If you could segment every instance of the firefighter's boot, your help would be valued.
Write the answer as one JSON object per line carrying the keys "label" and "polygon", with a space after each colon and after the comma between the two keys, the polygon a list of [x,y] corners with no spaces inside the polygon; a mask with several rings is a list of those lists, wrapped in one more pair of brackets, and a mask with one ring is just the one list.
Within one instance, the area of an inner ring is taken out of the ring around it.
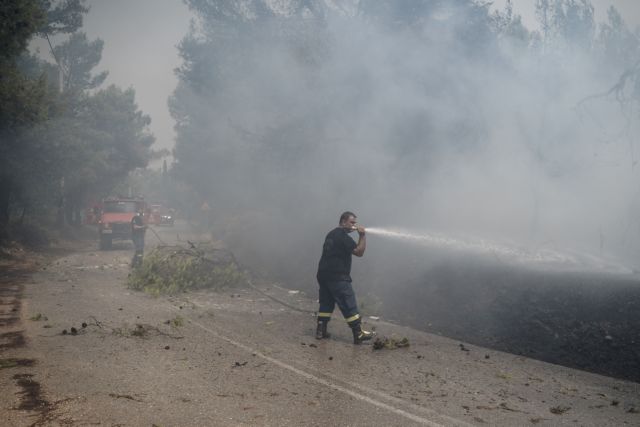
{"label": "firefighter's boot", "polygon": [[132,260],[131,264],[132,268],[136,268],[140,266],[142,264],[143,258],[143,252],[138,250],[136,250],[132,259]]}
{"label": "firefighter's boot", "polygon": [[328,322],[329,321],[318,321],[317,324],[316,335],[316,339],[320,340],[321,339],[325,339],[330,337],[331,335],[327,332]]}
{"label": "firefighter's boot", "polygon": [[360,324],[352,326],[353,338],[354,344],[360,344],[366,341],[370,340],[375,336],[375,332],[363,330]]}

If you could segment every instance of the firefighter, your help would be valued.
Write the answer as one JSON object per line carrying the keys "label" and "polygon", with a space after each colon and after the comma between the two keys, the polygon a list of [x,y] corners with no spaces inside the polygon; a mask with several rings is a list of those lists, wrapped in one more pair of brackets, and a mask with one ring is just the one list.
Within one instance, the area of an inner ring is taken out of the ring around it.
{"label": "firefighter", "polygon": [[131,235],[135,250],[132,262],[132,266],[135,267],[142,263],[144,247],[144,240],[145,232],[147,227],[144,223],[143,218],[144,213],[142,208],[138,208],[136,215],[132,218],[131,225]]}
{"label": "firefighter", "polygon": [[[366,243],[365,228],[357,223],[355,214],[348,211],[340,215],[339,226],[327,234],[324,242],[323,249],[317,272],[317,278],[319,285],[319,308],[317,322],[316,339],[328,338],[327,326],[335,306],[337,304],[348,325],[352,329],[354,345],[373,338],[375,333],[363,330],[350,274],[351,268],[352,254],[362,258],[365,251]],[[357,244],[349,235],[352,231],[357,231],[359,238]]]}

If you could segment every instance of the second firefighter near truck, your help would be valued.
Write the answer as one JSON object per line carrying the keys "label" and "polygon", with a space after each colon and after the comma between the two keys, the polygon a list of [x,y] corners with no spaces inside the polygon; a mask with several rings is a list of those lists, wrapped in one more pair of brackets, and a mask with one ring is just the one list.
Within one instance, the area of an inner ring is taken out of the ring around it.
{"label": "second firefighter near truck", "polygon": [[131,233],[132,239],[134,246],[134,253],[132,261],[132,267],[137,267],[142,263],[144,248],[144,240],[145,232],[147,227],[144,223],[143,214],[144,216],[144,210],[140,207],[137,211],[135,216],[131,219]]}

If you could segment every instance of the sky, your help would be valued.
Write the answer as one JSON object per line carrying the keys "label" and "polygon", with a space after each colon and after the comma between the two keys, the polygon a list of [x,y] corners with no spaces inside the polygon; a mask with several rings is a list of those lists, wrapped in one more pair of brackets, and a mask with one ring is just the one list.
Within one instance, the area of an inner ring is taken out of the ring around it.
{"label": "sky", "polygon": [[151,129],[156,138],[155,149],[172,149],[174,142],[173,120],[168,111],[167,100],[178,82],[173,70],[181,64],[176,47],[188,30],[191,17],[191,13],[181,0],[92,0],[88,2],[91,8],[84,21],[84,29],[90,39],[99,38],[105,40],[101,68],[110,71],[106,84],[112,83],[122,87],[134,87],[139,108],[152,118]]}
{"label": "sky", "polygon": [[[105,84],[114,84],[123,88],[134,87],[139,108],[151,117],[152,122],[150,127],[156,138],[154,149],[171,149],[174,144],[174,122],[168,110],[167,101],[178,81],[173,70],[181,63],[176,47],[187,32],[193,15],[181,0],[89,0],[90,11],[85,17],[83,29],[91,40],[98,38],[104,40],[103,58],[96,71],[108,70],[109,74]],[[625,20],[632,27],[640,26],[640,0],[592,0],[598,22],[606,18],[606,9],[614,4],[621,12]],[[534,9],[535,0],[513,0],[515,12],[522,15],[524,24],[531,28],[536,28]],[[48,49],[42,39],[33,43],[47,56]],[[502,8],[507,0],[494,0],[494,8]]]}

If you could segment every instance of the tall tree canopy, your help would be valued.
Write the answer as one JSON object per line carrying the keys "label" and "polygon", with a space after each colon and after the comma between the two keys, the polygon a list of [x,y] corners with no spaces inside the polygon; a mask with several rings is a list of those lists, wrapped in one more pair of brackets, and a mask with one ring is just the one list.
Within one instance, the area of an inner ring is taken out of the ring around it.
{"label": "tall tree canopy", "polygon": [[89,41],[84,33],[78,32],[72,34],[68,40],[53,49],[53,53],[63,71],[64,78],[63,79],[64,85],[63,90],[70,91],[82,91],[96,88],[104,82],[109,72],[104,71],[94,76],[92,74],[93,69],[97,66],[101,59],[104,41],[98,39],[94,41]]}
{"label": "tall tree canopy", "polygon": [[[151,155],[150,147],[154,140],[148,129],[150,119],[137,108],[133,89],[122,90],[114,86],[99,90],[108,72],[93,72],[101,59],[103,43],[100,39],[91,41],[80,31],[83,16],[88,9],[82,0],[9,0],[0,4],[0,28],[2,48],[0,52],[0,231],[2,235],[15,209],[45,214],[64,207],[67,222],[79,222],[81,209],[89,197],[97,198],[108,193],[128,176],[130,171],[145,166]],[[51,49],[57,64],[50,64],[28,53],[25,48],[33,36],[47,37],[54,34],[69,34],[68,38]]]}

